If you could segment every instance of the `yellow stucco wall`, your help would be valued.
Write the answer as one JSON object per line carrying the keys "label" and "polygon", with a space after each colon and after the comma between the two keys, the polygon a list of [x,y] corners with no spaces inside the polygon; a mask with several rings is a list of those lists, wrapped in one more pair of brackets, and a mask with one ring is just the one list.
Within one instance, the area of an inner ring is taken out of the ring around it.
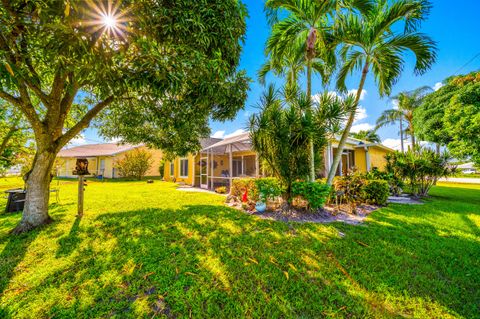
{"label": "yellow stucco wall", "polygon": [[370,160],[371,165],[370,166],[373,170],[374,166],[380,170],[384,170],[386,164],[385,155],[387,155],[388,151],[384,149],[377,147],[374,146],[369,148]]}
{"label": "yellow stucco wall", "polygon": [[[182,182],[191,186],[194,176],[193,174],[195,162],[195,158],[193,154],[189,154],[184,157],[178,157],[171,161],[165,161],[164,172],[164,179],[167,181],[173,181],[174,177],[176,182]],[[188,159],[188,176],[184,177],[180,175],[180,159]],[[170,165],[172,161],[174,164],[174,173],[172,176],[170,173]]]}
{"label": "yellow stucco wall", "polygon": [[366,153],[364,149],[357,148],[354,152],[355,160],[355,167],[358,171],[362,172],[366,172],[367,170],[366,157]]}

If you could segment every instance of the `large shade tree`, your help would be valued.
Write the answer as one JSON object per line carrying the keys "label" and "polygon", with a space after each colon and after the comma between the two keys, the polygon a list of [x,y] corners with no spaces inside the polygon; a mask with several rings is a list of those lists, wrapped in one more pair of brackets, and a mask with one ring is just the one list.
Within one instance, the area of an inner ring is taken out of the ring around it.
{"label": "large shade tree", "polygon": [[340,52],[343,61],[337,75],[337,86],[341,91],[346,91],[346,80],[349,74],[355,71],[362,71],[356,95],[355,105],[349,117],[339,143],[328,177],[327,182],[331,184],[336,172],[348,137],[355,118],[356,111],[368,74],[372,71],[380,96],[389,95],[392,87],[401,74],[405,63],[405,58],[408,53],[413,53],[416,62],[414,70],[415,74],[422,74],[434,63],[436,56],[436,46],[434,41],[427,35],[417,32],[421,22],[426,18],[431,6],[428,0],[409,0],[393,1],[377,0],[370,10],[360,15],[356,14],[349,14],[338,17],[339,21],[335,34],[338,41],[341,45]]}
{"label": "large shade tree", "polygon": [[[177,136],[185,136],[188,130],[190,138],[187,147],[195,147],[194,136],[206,131],[209,116],[221,120],[231,118],[243,105],[247,83],[244,73],[237,73],[241,44],[245,31],[245,7],[239,0],[159,1],[101,1],[14,0],[0,2],[0,98],[12,104],[18,111],[23,113],[33,131],[36,144],[36,154],[27,179],[27,198],[21,221],[13,232],[23,232],[50,221],[48,210],[50,173],[57,153],[66,143],[85,129],[98,114],[108,108],[119,110],[119,120],[127,120],[130,105],[134,116],[138,109],[148,109],[152,115],[144,123],[147,129],[152,121],[158,133],[152,140],[157,146],[172,150],[179,146]],[[187,118],[191,121],[187,124],[182,118]]]}
{"label": "large shade tree", "polygon": [[[411,91],[405,92],[401,92],[392,98],[395,104],[395,108],[383,111],[377,120],[376,125],[376,129],[399,122],[400,124],[401,150],[403,152],[404,150],[403,137],[405,133],[410,136],[411,140],[412,149],[415,149],[416,144],[414,118],[414,111],[420,107],[425,96],[434,90],[428,86],[424,86]],[[403,123],[405,120],[408,126],[403,130]]]}
{"label": "large shade tree", "polygon": [[414,120],[417,125],[417,135],[424,140],[447,146],[452,155],[459,158],[471,159],[480,166],[480,72],[473,72],[469,74],[452,77],[445,80],[445,85],[438,90],[426,96],[421,106],[415,110],[414,116]]}

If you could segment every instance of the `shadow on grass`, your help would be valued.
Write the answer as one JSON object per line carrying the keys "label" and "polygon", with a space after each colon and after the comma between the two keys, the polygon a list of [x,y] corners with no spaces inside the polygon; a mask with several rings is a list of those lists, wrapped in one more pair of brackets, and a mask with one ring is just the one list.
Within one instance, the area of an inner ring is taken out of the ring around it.
{"label": "shadow on grass", "polygon": [[67,236],[60,238],[58,242],[59,246],[58,251],[57,249],[56,257],[66,256],[71,254],[77,247],[81,241],[78,235],[80,223],[83,216],[76,215],[75,219]]}
{"label": "shadow on grass", "polygon": [[[31,301],[38,302],[49,296],[46,290],[65,291],[66,295],[46,312],[44,316],[137,317],[151,316],[232,317],[386,317],[406,316],[427,317],[444,317],[448,314],[472,318],[477,314],[480,297],[476,278],[480,278],[478,254],[479,239],[464,229],[465,221],[452,233],[445,224],[433,225],[430,218],[444,213],[446,203],[450,204],[451,216],[442,217],[460,220],[478,206],[466,205],[459,199],[447,195],[448,202],[434,202],[416,207],[396,205],[375,212],[365,227],[340,224],[328,225],[285,223],[263,220],[222,206],[210,205],[190,205],[177,210],[150,209],[103,214],[92,220],[75,220],[68,235],[60,241],[56,255],[58,259],[71,258],[76,261],[56,271],[29,291]],[[340,239],[337,228],[346,234]]]}

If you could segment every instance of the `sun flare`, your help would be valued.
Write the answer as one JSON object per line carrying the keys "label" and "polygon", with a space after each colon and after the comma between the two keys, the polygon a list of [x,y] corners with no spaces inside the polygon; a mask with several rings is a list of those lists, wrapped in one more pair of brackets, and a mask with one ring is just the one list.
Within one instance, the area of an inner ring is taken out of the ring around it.
{"label": "sun flare", "polygon": [[87,17],[86,21],[82,21],[82,24],[90,28],[90,32],[101,32],[101,36],[105,35],[111,37],[119,38],[124,38],[127,30],[127,25],[130,20],[127,15],[129,10],[120,10],[121,2],[119,1],[114,2],[110,0],[108,2],[102,1],[88,1],[87,3],[89,8],[87,12]]}

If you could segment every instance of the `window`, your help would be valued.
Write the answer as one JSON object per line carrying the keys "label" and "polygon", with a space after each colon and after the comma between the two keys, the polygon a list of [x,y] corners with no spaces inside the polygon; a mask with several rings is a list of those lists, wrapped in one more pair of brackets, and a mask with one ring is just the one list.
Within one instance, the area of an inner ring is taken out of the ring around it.
{"label": "window", "polygon": [[188,159],[180,159],[180,177],[188,177]]}
{"label": "window", "polygon": [[170,163],[170,175],[171,177],[174,176],[174,163],[172,160]]}

